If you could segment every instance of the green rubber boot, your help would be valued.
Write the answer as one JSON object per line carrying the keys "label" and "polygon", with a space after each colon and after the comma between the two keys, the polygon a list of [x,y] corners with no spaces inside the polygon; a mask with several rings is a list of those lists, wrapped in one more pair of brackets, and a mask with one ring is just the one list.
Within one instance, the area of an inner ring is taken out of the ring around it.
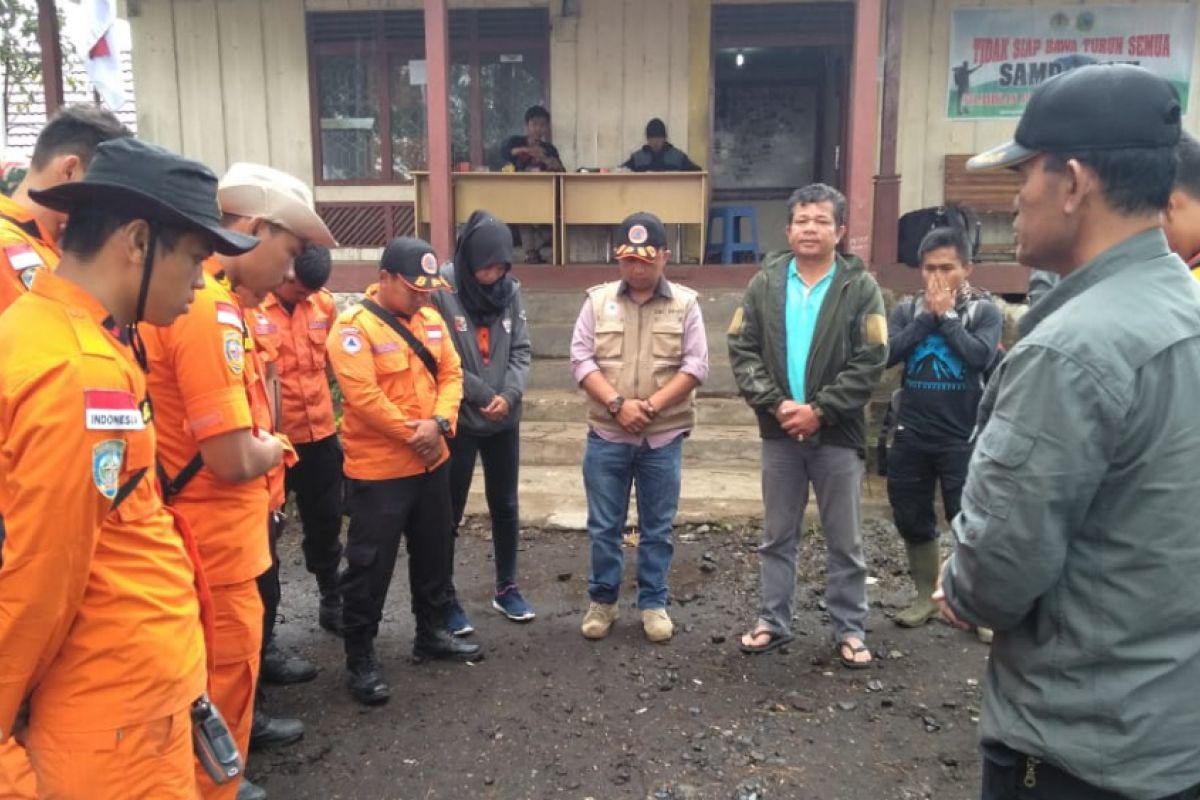
{"label": "green rubber boot", "polygon": [[935,540],[930,542],[919,544],[906,543],[911,575],[918,595],[909,607],[896,614],[895,621],[899,626],[912,628],[920,627],[930,620],[940,616],[940,609],[931,597],[935,589],[940,565],[939,543]]}

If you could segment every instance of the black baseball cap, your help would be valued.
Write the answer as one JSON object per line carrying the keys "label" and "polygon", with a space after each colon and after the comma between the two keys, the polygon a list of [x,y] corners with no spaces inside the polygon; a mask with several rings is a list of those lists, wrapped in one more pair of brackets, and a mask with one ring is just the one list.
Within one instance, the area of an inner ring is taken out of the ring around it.
{"label": "black baseball cap", "polygon": [[633,258],[652,263],[667,245],[667,235],[665,227],[658,217],[648,212],[637,212],[625,218],[617,230],[614,254],[617,259]]}
{"label": "black baseball cap", "polygon": [[397,237],[390,241],[382,254],[380,268],[401,277],[407,285],[415,291],[428,292],[448,288],[448,283],[439,275],[439,261],[433,248],[426,241],[413,237]]}
{"label": "black baseball cap", "polygon": [[99,144],[82,181],[61,184],[42,190],[30,190],[30,196],[37,204],[68,214],[81,207],[96,207],[134,214],[138,218],[201,234],[213,250],[224,255],[241,255],[258,245],[258,238],[223,229],[217,198],[218,177],[206,166],[160,147],[132,137],[121,137]]}
{"label": "black baseball cap", "polygon": [[1047,80],[1033,92],[1020,119],[1013,141],[976,155],[967,162],[968,170],[976,171],[1012,168],[1044,152],[1061,152],[1174,147],[1179,141],[1181,129],[1181,103],[1175,87],[1168,81],[1142,68],[1126,64],[1104,64],[1078,67]]}

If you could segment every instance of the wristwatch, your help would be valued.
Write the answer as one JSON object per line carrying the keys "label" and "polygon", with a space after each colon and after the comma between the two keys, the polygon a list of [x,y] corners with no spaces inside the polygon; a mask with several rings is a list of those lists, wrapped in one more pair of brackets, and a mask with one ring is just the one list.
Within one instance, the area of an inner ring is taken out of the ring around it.
{"label": "wristwatch", "polygon": [[619,413],[625,401],[623,396],[618,395],[611,401],[607,404],[606,408],[611,417],[616,417]]}
{"label": "wristwatch", "polygon": [[437,425],[441,434],[448,438],[451,434],[451,426],[449,422],[445,417],[439,416],[434,416],[433,419]]}
{"label": "wristwatch", "polygon": [[955,320],[959,319],[959,315],[956,309],[952,308],[942,314],[943,319]]}

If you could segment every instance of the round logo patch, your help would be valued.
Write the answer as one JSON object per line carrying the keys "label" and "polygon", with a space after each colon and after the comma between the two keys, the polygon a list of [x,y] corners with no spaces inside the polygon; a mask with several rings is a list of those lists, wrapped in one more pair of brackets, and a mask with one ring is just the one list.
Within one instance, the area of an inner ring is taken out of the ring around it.
{"label": "round logo patch", "polygon": [[104,497],[111,500],[115,497],[119,489],[119,480],[126,444],[123,439],[112,439],[99,442],[93,447],[92,462],[92,471],[94,484]]}
{"label": "round logo patch", "polygon": [[358,353],[362,350],[362,341],[357,334],[349,333],[342,336],[342,348],[347,354],[354,355]]}
{"label": "round logo patch", "polygon": [[241,333],[237,331],[226,331],[224,334],[223,351],[227,366],[234,375],[241,375],[244,369],[245,352]]}
{"label": "round logo patch", "polygon": [[647,241],[648,237],[647,229],[642,224],[636,224],[629,229],[628,236],[628,240],[633,244],[640,245]]}
{"label": "round logo patch", "polygon": [[430,275],[436,275],[438,271],[438,265],[436,255],[433,253],[427,253],[421,257],[421,266],[424,272]]}

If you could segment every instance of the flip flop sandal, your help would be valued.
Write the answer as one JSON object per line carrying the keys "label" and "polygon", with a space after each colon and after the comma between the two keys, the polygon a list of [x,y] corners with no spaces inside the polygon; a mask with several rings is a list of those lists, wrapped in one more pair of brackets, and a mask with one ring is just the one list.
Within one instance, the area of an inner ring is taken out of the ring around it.
{"label": "flip flop sandal", "polygon": [[748,645],[743,642],[739,641],[740,650],[747,654],[759,654],[769,652],[793,641],[794,636],[790,634],[783,634],[764,628],[753,629],[749,634],[754,639],[759,639],[764,633],[769,636],[767,643],[763,645]]}
{"label": "flip flop sandal", "polygon": [[[855,670],[860,670],[869,668],[873,664],[873,659],[863,662],[855,661],[854,657],[861,653],[866,653],[870,654],[870,650],[865,644],[853,645],[848,641],[840,641],[836,646],[836,651],[838,659],[844,668]],[[844,649],[849,649],[851,653],[851,657],[847,659],[844,654]]]}

